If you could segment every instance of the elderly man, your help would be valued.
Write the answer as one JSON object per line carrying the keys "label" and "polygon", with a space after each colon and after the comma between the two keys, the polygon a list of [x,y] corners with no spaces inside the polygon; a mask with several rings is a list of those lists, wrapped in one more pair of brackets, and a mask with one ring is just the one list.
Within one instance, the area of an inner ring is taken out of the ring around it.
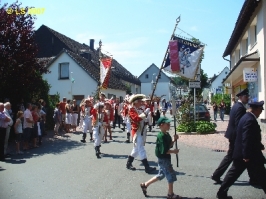
{"label": "elderly man", "polygon": [[0,161],[5,161],[4,150],[5,140],[6,134],[6,130],[10,121],[11,121],[11,118],[7,116],[4,112],[4,104],[2,103],[0,103]]}
{"label": "elderly man", "polygon": [[145,173],[150,173],[157,169],[155,168],[150,167],[148,162],[147,159],[146,151],[144,147],[146,140],[146,134],[147,132],[145,128],[145,122],[148,112],[149,114],[149,109],[148,109],[144,111],[141,109],[142,103],[142,99],[146,96],[141,94],[137,94],[135,95],[130,97],[129,101],[132,105],[132,106],[129,110],[129,115],[131,122],[132,129],[131,130],[133,141],[133,149],[131,153],[128,157],[126,167],[131,170],[136,170],[136,168],[132,166],[132,163],[137,156],[139,156],[145,168]]}
{"label": "elderly man", "polygon": [[262,187],[263,190],[266,194],[266,170],[264,166],[266,161],[264,156],[262,152],[265,149],[263,144],[261,142],[261,130],[259,125],[257,119],[263,110],[264,101],[259,102],[255,102],[249,103],[251,111],[244,114],[244,116],[240,119],[239,124],[237,130],[235,142],[235,148],[233,152],[233,165],[227,173],[221,186],[217,194],[217,198],[222,199],[229,199],[233,197],[226,195],[229,189],[243,172],[246,168],[251,172],[253,177],[257,180],[258,184]]}
{"label": "elderly man", "polygon": [[10,102],[6,102],[4,105],[4,112],[10,119],[10,120],[6,129],[6,134],[4,148],[4,154],[7,155],[8,143],[10,132],[11,126],[13,125],[13,121],[11,116],[10,114],[11,110],[11,106]]}

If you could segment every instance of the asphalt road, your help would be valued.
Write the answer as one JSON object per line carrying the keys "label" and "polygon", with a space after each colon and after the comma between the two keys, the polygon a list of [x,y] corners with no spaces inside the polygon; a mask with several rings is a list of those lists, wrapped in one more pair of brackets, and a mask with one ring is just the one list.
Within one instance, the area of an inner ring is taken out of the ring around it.
{"label": "asphalt road", "polygon": [[[81,135],[75,134],[59,139],[50,138],[46,140],[40,148],[30,150],[25,155],[14,155],[9,158],[7,162],[0,162],[0,199],[9,199],[44,198],[65,199],[69,198],[74,199],[108,199],[140,199],[145,198],[140,188],[139,184],[150,179],[153,175],[146,174],[140,160],[134,160],[133,165],[137,168],[136,172],[125,169],[126,159],[132,148],[132,144],[122,143],[125,139],[126,133],[116,128],[113,135],[114,141],[102,145],[101,150],[104,153],[101,159],[97,159],[94,152],[93,143],[88,142],[84,144],[80,142]],[[180,148],[179,161],[179,167],[176,167],[176,160],[174,155],[172,155],[172,162],[177,173],[177,182],[174,183],[174,192],[180,195],[184,198],[199,198],[214,199],[218,190],[219,186],[214,184],[210,177],[212,173],[218,165],[226,152],[215,152],[210,149],[189,146],[179,142],[178,147]],[[246,171],[231,188],[228,194],[238,199],[255,199],[266,198],[262,190],[248,185],[248,176]],[[154,152],[155,147],[154,143],[159,129],[155,127],[147,138],[146,151],[151,166],[157,166],[155,153]],[[152,185],[148,189],[148,195],[152,198],[165,198],[167,194],[167,181],[165,179]]]}

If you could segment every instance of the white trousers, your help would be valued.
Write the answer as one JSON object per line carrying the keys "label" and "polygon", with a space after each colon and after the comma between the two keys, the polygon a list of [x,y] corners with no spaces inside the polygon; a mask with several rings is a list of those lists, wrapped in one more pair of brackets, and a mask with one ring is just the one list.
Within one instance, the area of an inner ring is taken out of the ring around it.
{"label": "white trousers", "polygon": [[66,117],[65,124],[71,124],[71,113],[66,113]]}
{"label": "white trousers", "polygon": [[79,127],[82,128],[83,128],[83,124],[84,116],[83,118],[82,114],[80,114],[80,118]]}
{"label": "white trousers", "polygon": [[72,123],[71,124],[75,126],[77,126],[77,124],[78,114],[76,113],[72,113],[74,114],[71,114]]}
{"label": "white trousers", "polygon": [[131,123],[129,118],[125,118],[125,121],[127,133],[130,133],[131,131]]}
{"label": "white trousers", "polygon": [[89,132],[92,132],[92,122],[91,118],[86,117],[86,118],[83,119],[83,133],[87,133],[87,130],[89,130]]}
{"label": "white trousers", "polygon": [[151,112],[150,112],[147,117],[149,127],[150,126],[152,125],[152,117]]}
{"label": "white trousers", "polygon": [[95,127],[93,128],[93,132],[94,146],[98,146],[100,145],[104,135],[105,131],[104,132],[104,128],[102,125],[100,128],[100,133],[99,131],[99,127]]}
{"label": "white trousers", "polygon": [[143,138],[139,132],[136,133],[138,133],[137,135],[136,142],[133,147],[133,149],[131,153],[131,156],[135,158],[138,156],[140,157],[140,160],[146,159],[147,158],[146,153],[146,151],[143,144]]}

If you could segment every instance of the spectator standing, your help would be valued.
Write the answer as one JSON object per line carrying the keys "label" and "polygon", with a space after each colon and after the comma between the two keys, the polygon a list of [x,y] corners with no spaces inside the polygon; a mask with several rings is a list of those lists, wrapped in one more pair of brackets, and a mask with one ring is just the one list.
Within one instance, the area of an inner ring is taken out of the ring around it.
{"label": "spectator standing", "polygon": [[39,127],[40,117],[37,112],[38,111],[38,107],[35,105],[32,106],[32,110],[31,112],[34,123],[32,131],[32,135],[31,133],[33,142],[33,148],[37,148],[38,147],[37,144],[38,131]]}
{"label": "spectator standing", "polygon": [[67,100],[66,97],[63,97],[63,101],[60,102],[60,104],[59,108],[61,112],[62,118],[62,126],[65,130],[66,128],[65,122],[66,118],[66,107],[65,109],[66,105]]}
{"label": "spectator standing", "polygon": [[220,104],[219,105],[220,113],[220,117],[223,122],[224,120],[224,114],[226,106],[223,100],[222,100]]}
{"label": "spectator standing", "polygon": [[47,113],[46,102],[43,100],[41,103],[41,107],[39,108],[41,119],[40,124],[42,135],[43,137],[43,135],[47,135],[47,133],[45,131],[46,115]]}
{"label": "spectator standing", "polygon": [[212,108],[213,107],[214,117],[215,123],[217,120],[218,107],[216,103],[216,101],[215,103],[214,101]]}
{"label": "spectator standing", "polygon": [[28,150],[29,148],[29,141],[30,141],[33,128],[34,123],[33,118],[31,112],[32,105],[29,102],[26,107],[26,110],[24,112],[24,118],[23,129],[24,127],[23,132],[24,145],[23,149],[25,150]]}
{"label": "spectator standing", "polygon": [[71,100],[67,100],[66,106],[65,107],[66,111],[65,120],[66,132],[68,133],[70,132],[71,122],[71,116],[72,112],[71,103],[70,105]]}
{"label": "spectator standing", "polygon": [[4,112],[10,119],[10,120],[6,129],[5,143],[4,148],[4,153],[5,155],[9,154],[7,153],[8,149],[8,141],[9,139],[11,126],[13,125],[13,120],[11,115],[10,114],[11,106],[10,102],[6,102],[4,105]]}
{"label": "spectator standing", "polygon": [[117,127],[116,126],[116,123],[118,123],[119,128],[121,128],[120,123],[121,125],[121,116],[122,104],[120,102],[119,98],[116,98],[116,101],[113,106],[114,111],[114,115],[113,128]]}
{"label": "spectator standing", "polygon": [[56,107],[54,111],[54,115],[53,118],[55,123],[54,132],[57,137],[59,134],[59,132],[58,132],[61,121],[61,113],[59,109],[60,104],[58,104],[60,103],[56,104]]}
{"label": "spectator standing", "polygon": [[20,143],[22,140],[22,135],[23,131],[22,126],[23,113],[22,111],[18,111],[17,116],[16,122],[14,126],[15,137],[16,147],[16,154],[22,154],[24,153],[20,151]]}
{"label": "spectator standing", "polygon": [[4,112],[4,104],[0,102],[0,161],[5,161],[4,150],[5,139],[6,133],[6,129],[8,126],[9,121],[10,123],[11,118],[7,116]]}
{"label": "spectator standing", "polygon": [[76,131],[77,123],[79,110],[79,106],[77,104],[75,98],[73,101],[72,107],[71,105],[72,110],[72,114],[71,115],[72,121],[71,125],[72,124],[73,131],[77,132]]}

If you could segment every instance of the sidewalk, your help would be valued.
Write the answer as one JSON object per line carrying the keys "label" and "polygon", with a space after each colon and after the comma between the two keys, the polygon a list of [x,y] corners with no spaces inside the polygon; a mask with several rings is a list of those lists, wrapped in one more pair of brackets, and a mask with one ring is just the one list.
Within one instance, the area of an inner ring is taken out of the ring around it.
{"label": "sidewalk", "polygon": [[[211,106],[206,106],[210,109],[211,121],[217,125],[216,129],[216,133],[212,134],[202,135],[198,134],[184,135],[181,134],[179,137],[179,141],[182,142],[187,145],[212,149],[212,150],[220,152],[227,151],[228,149],[229,144],[228,139],[224,138],[224,134],[227,128],[229,119],[229,115],[225,115],[224,120],[224,122],[220,120],[219,115],[218,113],[218,115],[217,122],[214,122],[213,117],[213,111]],[[263,143],[265,147],[266,145],[266,134],[262,134],[262,145]],[[266,153],[265,149],[262,153]]]}

